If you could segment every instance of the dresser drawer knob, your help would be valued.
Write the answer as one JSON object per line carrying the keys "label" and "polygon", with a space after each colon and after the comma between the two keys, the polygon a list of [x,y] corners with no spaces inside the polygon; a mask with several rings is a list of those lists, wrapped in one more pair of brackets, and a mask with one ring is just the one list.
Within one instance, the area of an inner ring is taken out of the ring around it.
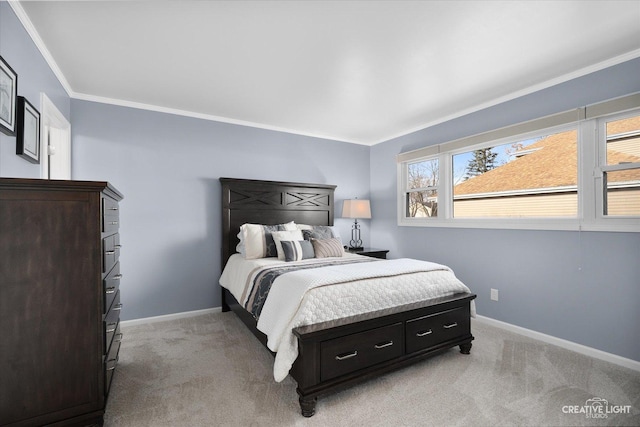
{"label": "dresser drawer knob", "polygon": [[112,310],[117,311],[121,310],[122,308],[122,303],[120,303],[116,305],[112,308]]}
{"label": "dresser drawer knob", "polygon": [[110,287],[105,290],[106,295],[107,294],[112,294],[116,292],[116,287]]}
{"label": "dresser drawer knob", "polygon": [[421,332],[416,333],[416,336],[419,337],[423,337],[427,335],[429,335],[433,333],[431,329],[429,329],[429,330]]}
{"label": "dresser drawer knob", "polygon": [[375,350],[376,349],[380,349],[388,347],[393,345],[393,341],[387,341],[389,342],[374,345]]}
{"label": "dresser drawer knob", "polygon": [[446,325],[444,325],[442,326],[446,329],[448,329],[458,326],[456,322]]}
{"label": "dresser drawer knob", "polygon": [[349,359],[354,357],[357,356],[358,352],[357,351],[353,351],[355,352],[340,355],[336,355],[335,358],[336,360],[341,361]]}

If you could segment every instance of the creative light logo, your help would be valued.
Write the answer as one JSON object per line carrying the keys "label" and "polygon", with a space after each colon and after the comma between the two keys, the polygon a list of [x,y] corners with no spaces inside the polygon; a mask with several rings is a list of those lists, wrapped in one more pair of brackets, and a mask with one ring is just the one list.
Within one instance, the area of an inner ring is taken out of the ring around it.
{"label": "creative light logo", "polygon": [[584,414],[586,418],[607,418],[611,414],[630,414],[631,409],[631,405],[610,405],[606,399],[594,397],[586,400],[584,406],[572,405],[566,405],[562,407],[562,412],[566,414]]}

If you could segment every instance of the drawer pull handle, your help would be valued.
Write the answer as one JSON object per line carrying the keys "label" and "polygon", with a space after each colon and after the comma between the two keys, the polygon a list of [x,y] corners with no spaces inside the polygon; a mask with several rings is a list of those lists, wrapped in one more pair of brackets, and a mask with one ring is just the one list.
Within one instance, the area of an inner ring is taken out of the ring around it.
{"label": "drawer pull handle", "polygon": [[109,251],[105,251],[105,255],[111,255],[115,254],[115,250],[111,250]]}
{"label": "drawer pull handle", "polygon": [[110,207],[109,210],[116,211],[118,211],[118,207]]}
{"label": "drawer pull handle", "polygon": [[357,356],[358,352],[356,351],[355,351],[352,353],[341,355],[336,355],[335,358],[336,360],[340,361],[352,358],[353,357]]}
{"label": "drawer pull handle", "polygon": [[123,336],[123,334],[121,333],[117,334],[116,334],[114,339],[115,339],[116,342],[118,342],[122,340]]}
{"label": "drawer pull handle", "polygon": [[115,325],[113,328],[110,328],[106,330],[106,333],[111,333],[115,332],[116,328]]}
{"label": "drawer pull handle", "polygon": [[114,359],[111,359],[107,361],[107,364],[114,362],[113,366],[105,369],[107,370],[105,371],[110,371],[115,370],[115,369],[117,365],[118,360],[119,362],[119,356]]}
{"label": "drawer pull handle", "polygon": [[448,329],[458,326],[456,322],[454,322],[454,323],[446,325],[444,325],[442,326],[446,329]]}
{"label": "drawer pull handle", "polygon": [[388,342],[380,344],[373,345],[375,349],[380,349],[388,347],[393,345],[393,341],[388,341]]}
{"label": "drawer pull handle", "polygon": [[419,337],[423,337],[427,335],[429,335],[433,333],[431,329],[427,330],[429,331],[420,332],[416,333],[416,336]]}
{"label": "drawer pull handle", "polygon": [[117,311],[121,310],[122,308],[122,303],[120,303],[116,305],[112,308],[112,310]]}
{"label": "drawer pull handle", "polygon": [[105,290],[106,295],[107,294],[112,294],[116,292],[116,287],[110,287]]}
{"label": "drawer pull handle", "polygon": [[108,224],[113,225],[118,225],[118,221],[112,221]]}
{"label": "drawer pull handle", "polygon": [[111,279],[115,280],[119,280],[124,276],[121,274],[117,274]]}
{"label": "drawer pull handle", "polygon": [[122,248],[122,245],[121,244],[117,244],[113,247],[118,248]]}

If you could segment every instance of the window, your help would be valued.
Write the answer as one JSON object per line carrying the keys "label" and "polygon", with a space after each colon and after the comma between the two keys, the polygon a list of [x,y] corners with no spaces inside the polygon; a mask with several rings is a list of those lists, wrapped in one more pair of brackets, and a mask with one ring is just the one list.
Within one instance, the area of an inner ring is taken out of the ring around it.
{"label": "window", "polygon": [[540,137],[530,138],[453,155],[453,218],[500,217],[576,217],[578,208],[577,183],[577,129]]}
{"label": "window", "polygon": [[640,232],[640,93],[515,125],[398,155],[398,225],[449,227],[625,231]]}
{"label": "window", "polygon": [[408,164],[408,190],[406,194],[406,217],[437,217],[438,205],[438,194],[439,174],[438,159],[429,159],[417,162]]}
{"label": "window", "polygon": [[602,166],[603,176],[603,215],[610,216],[640,216],[640,114],[622,119],[607,121],[604,127],[605,134],[604,143],[604,161]]}

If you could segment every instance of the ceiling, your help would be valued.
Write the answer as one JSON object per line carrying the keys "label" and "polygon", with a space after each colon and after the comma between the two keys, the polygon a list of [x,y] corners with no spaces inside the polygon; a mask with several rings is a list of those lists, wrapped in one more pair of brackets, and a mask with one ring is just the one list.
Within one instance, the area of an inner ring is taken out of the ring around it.
{"label": "ceiling", "polygon": [[139,107],[252,126],[369,145],[386,140],[640,56],[640,1],[156,1],[24,1],[12,4],[72,97]]}

